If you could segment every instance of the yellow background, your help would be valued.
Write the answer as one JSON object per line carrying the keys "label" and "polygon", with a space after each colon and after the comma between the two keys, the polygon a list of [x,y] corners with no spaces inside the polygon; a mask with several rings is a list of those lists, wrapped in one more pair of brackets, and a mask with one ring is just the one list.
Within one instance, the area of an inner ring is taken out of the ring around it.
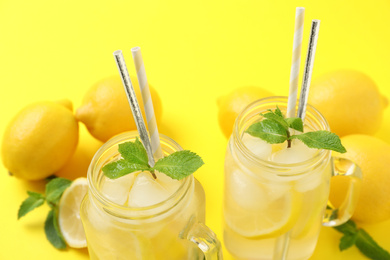
{"label": "yellow background", "polygon": [[[295,7],[306,6],[303,53],[305,57],[311,19],[321,19],[321,25],[313,77],[335,69],[348,68],[363,71],[373,78],[383,94],[390,98],[390,53],[389,48],[390,2],[386,0],[377,1],[268,1],[252,0],[230,1],[223,0],[173,1],[72,1],[26,1],[0,0],[0,134],[2,135],[7,124],[17,111],[27,104],[39,100],[72,99],[75,108],[80,106],[82,97],[91,84],[104,77],[118,74],[112,53],[119,48],[123,50],[130,72],[134,72],[130,48],[141,45],[149,82],[157,89],[163,102],[163,124],[159,126],[161,132],[173,138],[185,148],[199,153],[207,164],[195,174],[205,188],[207,199],[207,223],[222,240],[221,225],[224,151],[227,141],[220,130],[217,121],[217,98],[240,86],[253,85],[267,88],[277,94],[287,95],[291,60]],[[17,221],[17,211],[20,204],[26,197],[26,190],[42,191],[43,183],[29,183],[8,176],[5,168],[1,164],[0,173],[1,220],[0,243],[0,259],[88,259],[87,250],[68,249],[64,251],[55,250],[45,239],[43,224],[48,209],[46,205]],[[340,254],[337,247],[341,234],[330,228],[323,228],[316,251],[312,259],[364,259],[354,247]],[[89,136],[84,127],[80,125],[81,132],[80,147],[78,151],[80,166],[78,170],[84,170],[99,143]],[[388,235],[390,228],[390,221],[374,225],[362,225],[384,247],[390,250]],[[387,108],[383,126],[377,135],[390,142],[390,112]],[[225,259],[232,259],[225,250]]]}

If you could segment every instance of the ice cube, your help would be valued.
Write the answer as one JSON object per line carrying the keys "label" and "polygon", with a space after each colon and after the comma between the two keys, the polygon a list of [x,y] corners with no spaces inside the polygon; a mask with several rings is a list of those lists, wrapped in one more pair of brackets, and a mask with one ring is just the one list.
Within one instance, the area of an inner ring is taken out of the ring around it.
{"label": "ice cube", "polygon": [[134,182],[135,177],[135,173],[131,173],[116,179],[110,179],[106,177],[103,178],[102,182],[101,191],[106,198],[115,203],[122,205],[124,205],[128,197],[128,196],[130,189]]}
{"label": "ice cube", "polygon": [[242,138],[242,141],[247,148],[254,154],[258,157],[265,160],[268,159],[272,152],[272,145],[261,139],[257,137],[252,136],[245,132]]}
{"label": "ice cube", "polygon": [[170,177],[163,173],[161,173],[157,171],[155,171],[155,173],[157,177],[156,181],[160,184],[172,194],[179,188],[182,182],[182,181],[177,180]]}
{"label": "ice cube", "polygon": [[153,205],[163,201],[167,199],[171,194],[171,193],[155,180],[149,172],[143,172],[138,174],[130,191],[128,199],[128,206],[133,207],[145,207]]}
{"label": "ice cube", "polygon": [[228,191],[230,196],[236,201],[238,205],[245,209],[252,210],[257,210],[266,208],[268,204],[266,196],[266,191],[259,185],[256,182],[252,177],[238,170],[234,170],[231,174],[229,181],[229,186]]}
{"label": "ice cube", "polygon": [[302,178],[296,181],[295,189],[299,192],[303,193],[316,188],[323,182],[323,180],[321,172],[315,171],[316,172],[312,172],[306,176],[302,176]]}
{"label": "ice cube", "polygon": [[230,194],[237,203],[237,204],[246,209],[251,210],[263,210],[267,208],[269,204],[285,195],[287,195],[291,188],[288,184],[284,183],[280,183],[270,182],[266,180],[258,180],[251,176],[239,170],[235,170],[231,173],[231,177],[229,181],[229,190]]}
{"label": "ice cube", "polygon": [[287,146],[283,149],[272,154],[271,159],[274,162],[287,164],[296,163],[302,162],[311,159],[318,151],[318,149],[313,149],[308,147],[299,140],[293,140],[292,144],[290,148],[287,148]]}

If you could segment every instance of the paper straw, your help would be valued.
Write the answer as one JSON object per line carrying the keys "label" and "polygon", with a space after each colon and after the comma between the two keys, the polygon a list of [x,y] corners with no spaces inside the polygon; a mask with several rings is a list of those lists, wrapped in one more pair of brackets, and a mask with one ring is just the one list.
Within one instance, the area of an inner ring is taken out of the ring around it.
{"label": "paper straw", "polygon": [[[121,50],[116,50],[113,54],[122,80],[133,115],[141,140],[147,152],[150,166],[153,167],[155,163],[148,134],[146,128],[141,112],[134,90],[129,76],[124,58]],[[156,178],[156,174],[152,173],[153,177]]]}
{"label": "paper straw", "polygon": [[140,47],[135,47],[131,49],[136,70],[139,86],[141,90],[144,107],[146,118],[149,134],[151,141],[152,152],[154,156],[154,158],[158,159],[163,157],[162,149],[161,147],[158,130],[154,109],[152,100],[147,79],[143,60]]}
{"label": "paper straw", "polygon": [[295,117],[297,96],[298,90],[298,84],[301,56],[301,52],[303,32],[304,18],[304,13],[305,9],[302,7],[297,7],[296,9],[294,34],[293,45],[292,64],[291,66],[289,92],[287,111],[287,117]]}
{"label": "paper straw", "polygon": [[309,43],[304,71],[300,97],[298,111],[297,116],[301,118],[304,122],[305,116],[307,103],[312,73],[317,43],[320,24],[320,20],[313,20],[312,22]]}

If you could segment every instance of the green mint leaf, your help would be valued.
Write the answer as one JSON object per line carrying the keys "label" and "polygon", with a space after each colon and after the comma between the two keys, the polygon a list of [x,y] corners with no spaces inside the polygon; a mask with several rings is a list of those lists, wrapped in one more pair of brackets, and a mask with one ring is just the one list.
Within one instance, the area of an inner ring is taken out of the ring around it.
{"label": "green mint leaf", "polygon": [[264,120],[254,123],[245,131],[249,134],[255,137],[258,137],[271,144],[280,143],[282,143],[287,140],[287,130],[281,124],[270,119],[264,119]]}
{"label": "green mint leaf", "polygon": [[54,178],[49,181],[46,185],[45,191],[46,199],[50,206],[53,205],[57,204],[63,193],[67,187],[69,187],[72,182],[70,180],[62,178]]}
{"label": "green mint leaf", "polygon": [[193,173],[204,164],[204,163],[200,156],[192,152],[187,150],[178,151],[171,154],[157,161],[152,169],[152,170],[156,170],[163,173],[167,175],[173,179],[179,180],[184,178]]}
{"label": "green mint leaf", "polygon": [[29,212],[38,207],[44,204],[45,200],[45,198],[42,194],[30,191],[27,191],[27,192],[29,196],[27,199],[22,202],[18,211],[18,220]]}
{"label": "green mint leaf", "polygon": [[271,110],[267,110],[270,111],[264,114],[259,114],[266,118],[274,121],[277,122],[287,130],[289,126],[285,120],[284,115],[283,117],[282,113],[278,107],[274,112]]}
{"label": "green mint leaf", "polygon": [[138,171],[150,170],[150,167],[148,163],[148,156],[143,144],[139,140],[137,136],[135,142],[126,142],[118,145],[118,150],[123,158],[117,161],[109,163],[102,168],[102,170],[106,177],[113,179],[115,179],[125,175],[133,172]]}
{"label": "green mint leaf", "polygon": [[322,130],[321,131],[309,132],[298,135],[294,135],[289,138],[294,139],[298,139],[300,140],[306,145],[310,148],[324,149],[331,150],[342,153],[346,153],[346,150],[342,144],[341,143],[340,138],[335,134],[328,131]]}
{"label": "green mint leaf", "polygon": [[287,122],[288,126],[289,127],[298,131],[302,132],[304,131],[303,127],[303,123],[302,119],[297,117],[292,117],[294,118],[286,118],[285,121]]}
{"label": "green mint leaf", "polygon": [[139,141],[138,136],[134,142],[126,142],[118,145],[118,150],[122,156],[127,162],[139,165],[144,165],[145,167],[149,167],[148,160],[148,156],[146,150],[143,145],[143,144]]}
{"label": "green mint leaf", "polygon": [[348,248],[351,243],[355,240],[354,243],[359,250],[366,256],[371,259],[376,260],[390,260],[390,256],[389,252],[385,250],[377,244],[369,234],[363,229],[358,229],[355,223],[351,219],[345,223],[339,226],[333,227],[338,231],[344,234],[344,235],[341,239],[339,247],[340,247],[340,250],[344,250]]}
{"label": "green mint leaf", "polygon": [[274,112],[276,114],[284,118],[284,116],[278,106],[276,106],[276,108]]}
{"label": "green mint leaf", "polygon": [[347,249],[354,245],[357,239],[358,235],[358,233],[354,233],[356,234],[345,234],[340,240],[339,247],[340,251],[346,250]]}
{"label": "green mint leaf", "polygon": [[348,220],[347,222],[341,225],[337,226],[336,226],[333,228],[340,232],[344,234],[354,234],[358,232],[358,230],[355,223],[351,220]]}
{"label": "green mint leaf", "polygon": [[44,228],[46,236],[49,241],[55,248],[60,249],[64,249],[66,248],[66,244],[62,236],[60,231],[59,231],[57,214],[55,209],[53,209],[49,211],[49,212],[45,222]]}
{"label": "green mint leaf", "polygon": [[359,229],[357,238],[356,243],[357,248],[366,256],[371,259],[378,260],[389,260],[390,256],[389,252],[385,250],[376,243],[373,239],[365,230],[361,229]]}
{"label": "green mint leaf", "polygon": [[123,176],[137,171],[141,171],[150,170],[150,167],[144,165],[136,164],[129,162],[124,159],[120,159],[120,160],[113,162],[109,163],[102,168],[102,170],[105,176],[111,179],[116,179]]}

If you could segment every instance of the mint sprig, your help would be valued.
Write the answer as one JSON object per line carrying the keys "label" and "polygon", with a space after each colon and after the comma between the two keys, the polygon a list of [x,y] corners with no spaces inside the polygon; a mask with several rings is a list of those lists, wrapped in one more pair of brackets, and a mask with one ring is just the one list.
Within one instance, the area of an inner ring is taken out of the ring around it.
{"label": "mint sprig", "polygon": [[390,260],[390,253],[378,245],[370,235],[363,229],[357,227],[355,223],[351,219],[345,223],[339,226],[333,227],[338,231],[344,234],[340,241],[339,247],[340,251],[346,250],[354,245],[366,256],[371,259],[376,260]]}
{"label": "mint sprig", "polygon": [[323,130],[298,134],[291,135],[290,129],[293,129],[303,133],[303,123],[302,119],[297,117],[289,118],[285,118],[278,106],[274,111],[270,110],[264,114],[259,114],[265,118],[261,122],[256,122],[249,127],[246,132],[254,137],[258,137],[271,144],[282,143],[287,141],[287,146],[290,147],[293,139],[299,139],[310,148],[325,149],[343,153],[347,152],[345,148],[341,143],[340,139],[336,134]]}
{"label": "mint sprig", "polygon": [[133,142],[126,142],[118,145],[118,149],[123,159],[106,164],[102,169],[105,176],[111,179],[115,179],[137,171],[147,171],[154,173],[155,170],[165,174],[173,179],[180,180],[190,175],[203,165],[204,163],[200,156],[188,150],[178,151],[158,160],[153,167],[149,166],[147,152],[138,138]]}
{"label": "mint sprig", "polygon": [[46,236],[48,240],[55,248],[60,249],[66,249],[66,244],[58,226],[58,207],[59,201],[65,189],[69,187],[72,181],[62,178],[54,178],[49,181],[46,185],[45,190],[45,195],[30,191],[26,191],[29,197],[23,201],[19,209],[18,214],[18,219],[19,219],[36,208],[44,204],[45,200],[51,209],[48,214],[45,223],[44,228]]}

